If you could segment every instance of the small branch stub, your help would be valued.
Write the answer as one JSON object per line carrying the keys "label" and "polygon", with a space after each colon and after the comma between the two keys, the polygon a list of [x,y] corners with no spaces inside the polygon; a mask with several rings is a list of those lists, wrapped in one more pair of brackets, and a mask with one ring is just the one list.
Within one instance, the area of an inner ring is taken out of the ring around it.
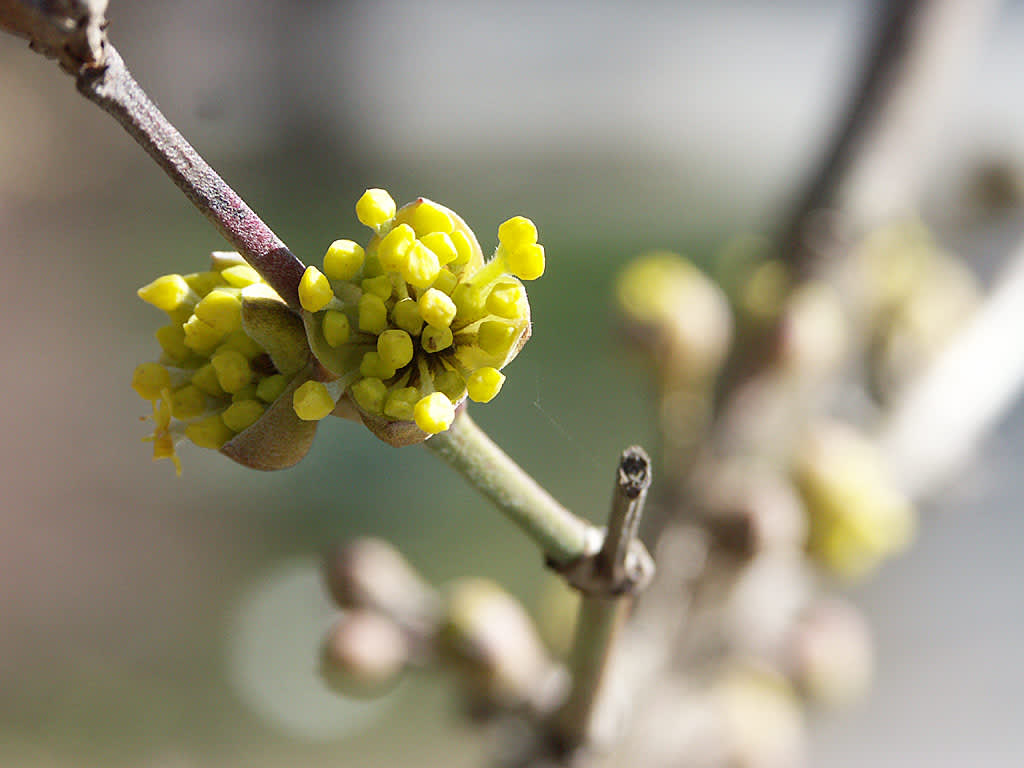
{"label": "small branch stub", "polygon": [[605,673],[633,597],[647,586],[654,573],[653,560],[637,537],[638,528],[651,478],[651,462],[643,448],[634,445],[623,452],[617,469],[609,522],[602,546],[595,554],[585,557],[563,572],[568,581],[583,592],[572,648],[567,661],[572,681],[569,696],[551,722],[552,744],[558,754],[566,758],[590,741],[593,716],[605,677]]}
{"label": "small branch stub", "polygon": [[628,594],[636,594],[644,590],[654,574],[654,561],[637,537],[641,516],[651,482],[651,460],[640,446],[632,446],[623,452],[617,470],[609,521],[600,548],[595,547],[584,556],[566,565],[549,562],[549,566],[563,575],[569,584],[588,596],[613,597]]}

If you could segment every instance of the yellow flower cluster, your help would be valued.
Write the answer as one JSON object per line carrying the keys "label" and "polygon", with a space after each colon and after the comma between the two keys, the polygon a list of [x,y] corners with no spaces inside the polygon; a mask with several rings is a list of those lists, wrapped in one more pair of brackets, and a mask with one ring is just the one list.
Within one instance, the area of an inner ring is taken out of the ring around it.
{"label": "yellow flower cluster", "polygon": [[243,299],[261,299],[284,303],[236,253],[214,253],[211,271],[183,275],[173,274],[162,276],[137,291],[141,299],[166,312],[170,322],[155,333],[162,352],[159,361],[140,364],[134,371],[132,386],[140,396],[153,403],[154,432],[148,439],[154,443],[154,458],[172,458],[180,475],[181,467],[174,448],[183,437],[202,447],[216,450],[257,421],[283,392],[308,357],[308,351],[274,358],[243,329],[242,313]]}
{"label": "yellow flower cluster", "polygon": [[492,259],[485,263],[475,235],[456,213],[423,197],[399,209],[385,190],[371,189],[356,204],[358,220],[375,232],[365,249],[353,240],[336,240],[326,251],[322,269],[308,267],[298,288],[311,349],[321,364],[339,379],[331,383],[307,382],[295,392],[295,408],[301,419],[321,419],[333,410],[339,397],[346,392],[369,427],[379,434],[395,422],[415,423],[421,437],[446,430],[454,420],[455,408],[467,397],[485,403],[497,395],[505,378],[499,370],[514,358],[530,333],[530,308],[521,280],[533,280],[544,272],[544,248],[537,243],[537,229],[529,219],[517,216],[504,222],[498,229],[499,245]]}

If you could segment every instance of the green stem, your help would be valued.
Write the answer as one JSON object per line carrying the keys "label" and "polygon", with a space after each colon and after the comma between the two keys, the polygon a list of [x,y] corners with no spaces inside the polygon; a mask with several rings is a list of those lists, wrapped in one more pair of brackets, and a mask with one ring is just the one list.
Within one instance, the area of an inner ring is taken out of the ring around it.
{"label": "green stem", "polygon": [[597,535],[597,531],[586,521],[576,516],[560,504],[491,440],[475,423],[464,408],[457,416],[450,429],[434,436],[425,443],[434,453],[447,462],[499,508],[504,514],[536,543],[550,560],[559,565],[566,565],[592,552],[587,548]]}

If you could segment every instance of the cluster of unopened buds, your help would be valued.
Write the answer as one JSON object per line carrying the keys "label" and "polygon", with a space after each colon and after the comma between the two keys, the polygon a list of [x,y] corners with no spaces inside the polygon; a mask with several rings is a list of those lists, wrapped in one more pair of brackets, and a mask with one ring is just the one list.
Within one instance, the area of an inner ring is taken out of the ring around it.
{"label": "cluster of unopened buds", "polygon": [[530,335],[530,308],[522,281],[541,277],[546,263],[533,221],[517,215],[500,225],[495,255],[486,262],[474,233],[457,214],[423,197],[399,209],[386,191],[371,188],[357,201],[356,216],[374,232],[365,248],[351,239],[336,240],[326,251],[322,267],[308,266],[297,288],[302,311],[293,310],[235,253],[214,253],[211,271],[161,277],[138,291],[141,298],[167,313],[170,322],[155,334],[163,352],[159,361],[139,365],[132,380],[136,392],[153,403],[154,458],[172,458],[181,471],[174,446],[184,438],[255,468],[274,469],[292,465],[307,453],[317,422],[331,414],[360,420],[389,445],[411,445],[448,429],[466,398],[487,403],[499,393],[505,378],[501,371],[518,353]]}

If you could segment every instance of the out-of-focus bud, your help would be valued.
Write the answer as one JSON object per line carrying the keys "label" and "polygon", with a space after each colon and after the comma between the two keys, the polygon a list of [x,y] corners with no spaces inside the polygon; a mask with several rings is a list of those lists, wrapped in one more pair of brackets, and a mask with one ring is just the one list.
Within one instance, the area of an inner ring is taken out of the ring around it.
{"label": "out-of-focus bud", "polygon": [[383,615],[420,636],[427,636],[433,633],[439,620],[439,599],[435,591],[425,583],[403,556],[387,542],[374,538],[359,538],[339,546],[328,558],[326,566],[326,583],[333,600],[344,609],[368,609]]}
{"label": "out-of-focus bud", "polygon": [[856,607],[846,601],[834,598],[822,598],[812,604],[796,625],[790,639],[785,661],[789,672],[802,693],[815,703],[830,707],[841,707],[855,702],[865,694],[870,686],[874,667],[873,647],[868,625]]}
{"label": "out-of-focus bud", "polygon": [[784,368],[804,377],[817,378],[835,370],[844,358],[848,345],[847,322],[837,290],[822,281],[809,281],[796,288],[786,301],[782,311],[775,341],[777,359]]}
{"label": "out-of-focus bud", "polygon": [[714,375],[722,364],[732,339],[732,316],[726,297],[716,284],[691,262],[673,253],[659,251],[640,256],[627,266],[618,278],[616,290],[618,305],[629,333],[650,350],[665,376],[677,381],[702,381]]}
{"label": "out-of-focus bud", "polygon": [[329,631],[322,647],[320,670],[324,680],[331,689],[341,694],[353,696],[374,696],[384,694],[396,683],[410,658],[410,648],[408,640],[401,628],[388,618],[369,610],[356,610],[344,613]]}
{"label": "out-of-focus bud", "polygon": [[930,269],[936,249],[930,233],[920,220],[911,218],[897,221],[873,231],[856,246],[845,268],[842,278],[855,302],[864,311],[867,324],[874,327],[904,301]]}
{"label": "out-of-focus bud", "polygon": [[723,629],[730,648],[739,655],[752,658],[777,659],[793,627],[806,608],[812,598],[814,587],[813,572],[802,552],[782,550],[762,553],[744,566],[737,576],[723,608]]}
{"label": "out-of-focus bud", "polygon": [[442,655],[459,673],[466,690],[476,704],[502,709],[518,707],[533,701],[552,675],[552,664],[529,617],[519,602],[493,582],[480,579],[467,579],[456,582],[448,589],[445,602],[446,617],[439,639],[439,649]]}
{"label": "out-of-focus bud", "polygon": [[806,514],[801,500],[789,480],[768,466],[748,460],[736,459],[717,466],[709,482],[704,489],[703,508],[713,531],[720,544],[747,557],[769,550],[802,549],[806,541],[807,531]]}
{"label": "out-of-focus bud", "polygon": [[875,446],[851,427],[836,423],[818,424],[803,436],[794,454],[792,467],[793,479],[803,498],[810,521],[809,551],[839,576],[851,580],[861,578],[877,567],[884,558],[900,553],[909,545],[916,527],[916,516],[912,504],[888,476]]}
{"label": "out-of-focus bud", "polygon": [[870,376],[873,391],[880,401],[886,402],[899,395],[905,385],[924,370],[978,305],[981,291],[974,273],[957,257],[943,253],[935,253],[930,266],[899,305],[893,308],[885,323],[877,329],[870,348]]}
{"label": "out-of-focus bud", "polygon": [[713,686],[713,699],[722,724],[722,734],[728,756],[727,765],[745,768],[795,768],[805,763],[806,737],[803,717],[799,702],[785,677],[768,667],[743,665],[728,669]]}

